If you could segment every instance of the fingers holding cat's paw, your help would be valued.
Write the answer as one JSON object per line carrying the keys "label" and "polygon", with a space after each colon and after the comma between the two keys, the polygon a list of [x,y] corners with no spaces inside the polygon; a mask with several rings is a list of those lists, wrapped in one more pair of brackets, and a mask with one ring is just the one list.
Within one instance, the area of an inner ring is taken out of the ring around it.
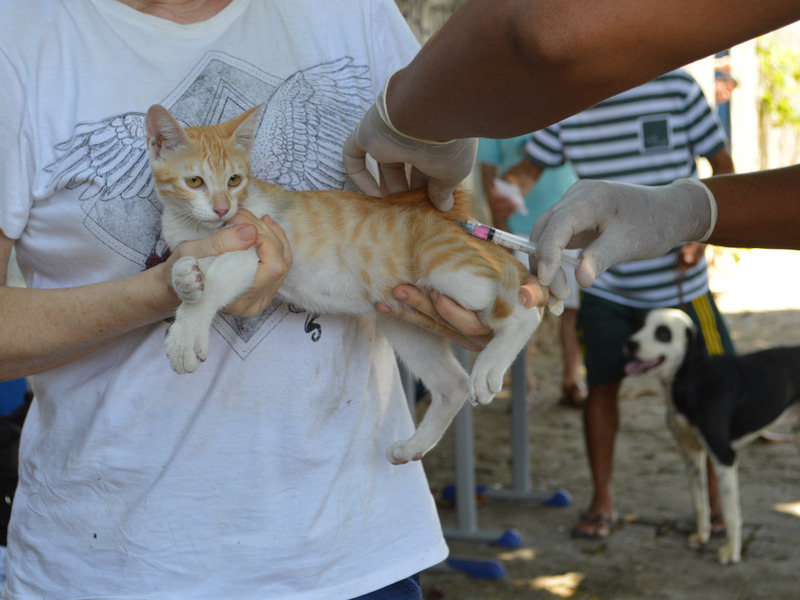
{"label": "fingers holding cat's paw", "polygon": [[410,461],[414,461],[421,460],[425,452],[419,450],[416,446],[411,444],[407,441],[399,441],[394,443],[387,449],[386,454],[387,458],[392,464],[399,465],[408,463]]}
{"label": "fingers holding cat's paw", "polygon": [[200,333],[196,335],[190,330],[176,321],[169,329],[167,333],[166,344],[167,354],[170,364],[174,371],[180,374],[192,373],[207,359],[209,350],[209,339],[207,334]]}
{"label": "fingers holding cat's paw", "polygon": [[198,264],[197,259],[192,256],[186,256],[177,260],[173,266],[172,271],[172,285],[181,301],[191,303],[197,302],[200,298],[204,290],[204,275]]}

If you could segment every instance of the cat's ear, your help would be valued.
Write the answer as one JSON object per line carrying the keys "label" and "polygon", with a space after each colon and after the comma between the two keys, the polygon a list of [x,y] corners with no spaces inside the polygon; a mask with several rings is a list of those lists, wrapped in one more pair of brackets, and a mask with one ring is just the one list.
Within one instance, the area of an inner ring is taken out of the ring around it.
{"label": "cat's ear", "polygon": [[145,125],[148,148],[152,159],[160,159],[164,155],[188,143],[188,137],[179,122],[161,105],[153,105],[147,110]]}
{"label": "cat's ear", "polygon": [[228,125],[233,128],[232,136],[237,144],[245,150],[249,154],[254,145],[256,128],[260,112],[264,105],[263,103],[228,121]]}

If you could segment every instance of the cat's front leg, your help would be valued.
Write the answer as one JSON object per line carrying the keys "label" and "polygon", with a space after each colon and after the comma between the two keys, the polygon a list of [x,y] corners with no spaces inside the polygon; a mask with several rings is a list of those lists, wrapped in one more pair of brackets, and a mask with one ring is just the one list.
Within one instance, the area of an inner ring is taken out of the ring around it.
{"label": "cat's front leg", "polygon": [[204,289],[204,275],[198,264],[197,258],[190,256],[186,256],[177,260],[173,266],[171,274],[173,287],[176,293],[182,302],[193,303],[199,301]]}
{"label": "cat's front leg", "polygon": [[[175,320],[167,332],[166,347],[169,360],[173,370],[181,374],[194,372],[209,355],[210,331],[215,314],[246,291],[252,283],[257,269],[258,258],[254,248],[243,251],[226,253],[216,257],[198,258],[194,263],[181,259],[175,264],[182,263],[181,273],[187,274],[182,282],[189,288],[203,286],[197,290],[197,298],[193,301],[183,301],[176,312]],[[196,273],[202,273],[203,277],[198,282]],[[197,264],[198,271],[193,270]]]}
{"label": "cat's front leg", "polygon": [[167,332],[166,343],[167,356],[173,370],[179,374],[192,373],[207,359],[209,351],[209,331],[214,313],[204,309],[200,304],[182,303],[176,313],[175,321],[171,324]]}

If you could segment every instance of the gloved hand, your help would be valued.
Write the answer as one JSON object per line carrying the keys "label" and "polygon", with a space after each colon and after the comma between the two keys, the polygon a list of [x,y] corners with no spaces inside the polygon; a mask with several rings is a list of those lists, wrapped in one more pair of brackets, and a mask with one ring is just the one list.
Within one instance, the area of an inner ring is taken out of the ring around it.
{"label": "gloved hand", "polygon": [[367,169],[365,158],[368,152],[379,165],[384,193],[394,193],[409,189],[409,183],[406,177],[405,163],[412,165],[411,188],[427,186],[429,196],[433,204],[442,211],[449,210],[453,204],[453,189],[470,174],[475,159],[478,139],[470,138],[441,143],[422,140],[407,136],[395,129],[389,118],[386,106],[386,95],[390,77],[376,101],[350,135],[343,148],[344,166],[349,177],[362,192],[374,196],[381,196],[382,188]]}
{"label": "gloved hand", "polygon": [[610,267],[623,262],[653,258],[663,255],[679,243],[689,241],[706,241],[716,225],[717,207],[713,194],[703,183],[694,179],[681,179],[665,186],[644,186],[596,180],[579,180],[567,191],[559,202],[541,215],[534,224],[530,238],[538,244],[536,272],[541,283],[550,286],[559,271],[561,250],[565,248],[583,248],[580,265],[576,272],[577,281],[584,287],[589,287],[597,276]]}

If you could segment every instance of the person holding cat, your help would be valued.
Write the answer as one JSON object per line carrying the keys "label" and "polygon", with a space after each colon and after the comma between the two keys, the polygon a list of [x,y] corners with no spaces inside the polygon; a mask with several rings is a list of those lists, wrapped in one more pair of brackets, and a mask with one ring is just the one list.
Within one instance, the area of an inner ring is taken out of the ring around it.
{"label": "person holding cat", "polygon": [[[388,444],[414,431],[393,353],[371,318],[318,316],[272,300],[293,261],[282,229],[242,211],[231,228],[180,246],[168,257],[159,234],[160,214],[147,161],[144,112],[153,104],[164,104],[183,126],[212,124],[265,102],[251,156],[256,175],[292,189],[342,189],[347,183],[340,152],[348,132],[368,108],[389,73],[410,61],[419,47],[392,0],[349,2],[348,9],[309,0],[46,1],[0,4],[0,280],[3,284],[12,245],[28,287],[0,287],[0,380],[32,375],[35,398],[21,437],[19,481],[10,524],[5,598],[285,599],[422,599],[417,573],[444,560],[448,552],[421,463],[393,466],[383,455]],[[255,246],[260,260],[254,287],[214,319],[209,358],[193,375],[174,374],[164,354],[165,333],[179,303],[170,280],[171,265],[184,255],[209,256]]]}

